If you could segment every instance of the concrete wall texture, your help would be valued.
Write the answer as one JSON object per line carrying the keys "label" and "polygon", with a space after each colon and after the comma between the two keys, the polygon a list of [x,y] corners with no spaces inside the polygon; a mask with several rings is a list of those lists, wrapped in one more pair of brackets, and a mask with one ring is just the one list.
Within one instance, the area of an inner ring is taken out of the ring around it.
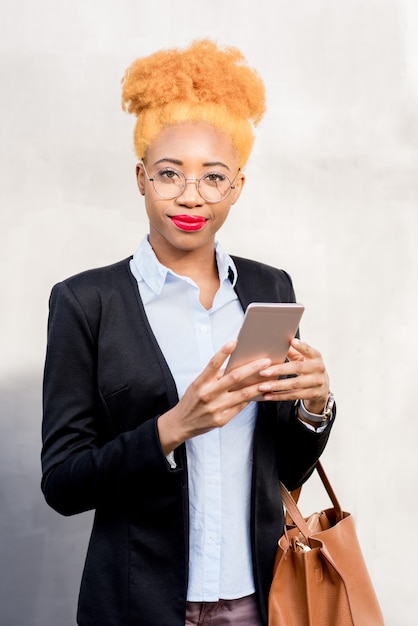
{"label": "concrete wall texture", "polygon": [[[248,184],[219,237],[229,252],[251,257],[288,269],[306,309],[301,329],[304,338],[324,353],[340,413],[323,460],[344,507],[354,514],[360,539],[388,626],[413,626],[417,623],[418,599],[414,564],[418,557],[415,525],[418,509],[415,493],[418,466],[416,398],[418,331],[416,322],[418,253],[416,243],[418,216],[418,4],[413,0],[316,0],[202,1],[66,0],[35,3],[25,0],[3,0],[0,6],[0,128],[0,274],[2,302],[0,309],[0,623],[6,626],[74,626],[77,594],[92,514],[63,519],[46,506],[39,489],[40,469],[41,380],[45,347],[48,293],[54,283],[70,274],[129,256],[147,231],[143,205],[134,182],[133,119],[120,110],[120,79],[132,60],[163,47],[185,46],[194,38],[209,36],[221,43],[238,46],[266,82],[269,109],[258,130],[255,148],[246,171]],[[302,499],[308,513],[321,505],[322,493],[314,479]]]}

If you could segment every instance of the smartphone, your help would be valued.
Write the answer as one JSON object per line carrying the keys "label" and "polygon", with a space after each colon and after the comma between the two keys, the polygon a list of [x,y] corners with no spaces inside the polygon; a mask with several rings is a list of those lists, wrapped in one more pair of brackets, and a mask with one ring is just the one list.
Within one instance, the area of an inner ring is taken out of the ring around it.
{"label": "smartphone", "polygon": [[[290,346],[290,342],[296,333],[305,307],[299,303],[251,303],[247,307],[242,325],[238,335],[237,345],[226,366],[225,373],[237,367],[262,358],[270,358],[273,365],[284,362]],[[265,379],[256,374],[255,376],[245,380],[245,386]],[[243,381],[239,385],[243,387]]]}

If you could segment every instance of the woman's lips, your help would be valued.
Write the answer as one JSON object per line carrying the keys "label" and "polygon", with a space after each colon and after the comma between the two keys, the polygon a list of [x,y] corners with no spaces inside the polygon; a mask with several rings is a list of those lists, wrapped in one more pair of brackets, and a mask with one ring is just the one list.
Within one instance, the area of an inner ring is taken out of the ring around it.
{"label": "woman's lips", "polygon": [[184,214],[186,215],[177,215],[170,217],[175,226],[185,231],[193,231],[200,230],[206,224],[207,220],[206,218],[199,216]]}

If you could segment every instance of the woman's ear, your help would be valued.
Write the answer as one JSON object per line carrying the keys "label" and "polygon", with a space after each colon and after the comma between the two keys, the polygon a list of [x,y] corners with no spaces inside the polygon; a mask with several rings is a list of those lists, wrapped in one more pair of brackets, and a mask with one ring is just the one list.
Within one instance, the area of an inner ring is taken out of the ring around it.
{"label": "woman's ear", "polygon": [[231,193],[232,199],[231,205],[235,204],[239,198],[245,183],[245,175],[240,171],[239,171],[235,180],[234,187],[234,188]]}
{"label": "woman's ear", "polygon": [[144,172],[144,168],[141,162],[136,165],[136,175],[138,188],[142,196],[146,195],[145,194],[145,187]]}

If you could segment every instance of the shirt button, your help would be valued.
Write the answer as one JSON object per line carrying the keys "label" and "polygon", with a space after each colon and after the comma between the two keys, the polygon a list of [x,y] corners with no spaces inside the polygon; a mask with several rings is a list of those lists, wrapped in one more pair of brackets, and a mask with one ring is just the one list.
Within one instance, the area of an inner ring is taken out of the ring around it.
{"label": "shirt button", "polygon": [[208,327],[204,325],[203,324],[200,328],[201,333],[206,334],[208,331]]}
{"label": "shirt button", "polygon": [[209,538],[211,542],[215,542],[217,537],[215,534],[211,534],[209,537]]}

